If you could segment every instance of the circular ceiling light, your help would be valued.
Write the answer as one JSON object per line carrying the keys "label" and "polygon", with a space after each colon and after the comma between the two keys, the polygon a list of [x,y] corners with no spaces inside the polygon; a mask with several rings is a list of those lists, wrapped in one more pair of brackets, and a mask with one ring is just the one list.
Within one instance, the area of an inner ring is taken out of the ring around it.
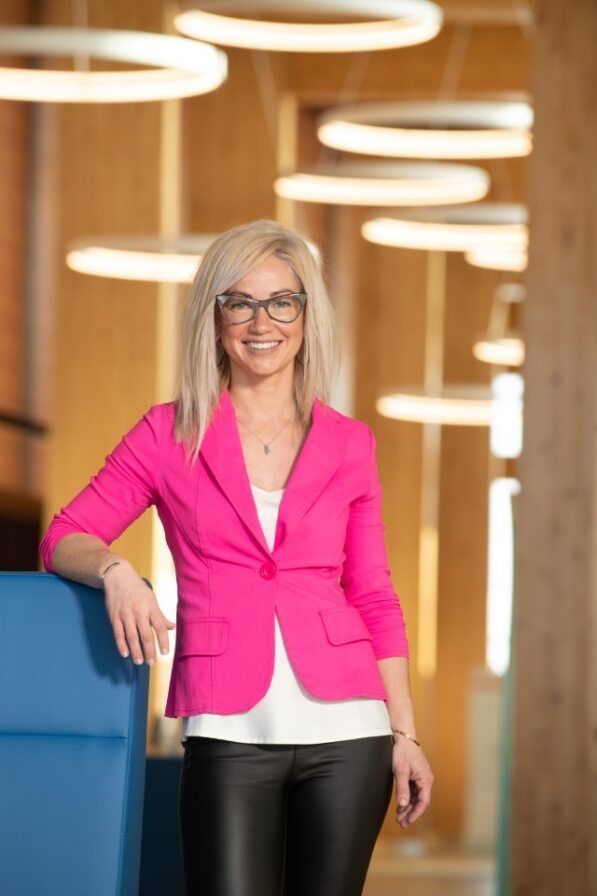
{"label": "circular ceiling light", "polygon": [[276,195],[293,200],[307,202],[376,206],[417,205],[431,205],[472,202],[484,197],[488,192],[490,180],[487,172],[480,168],[450,163],[400,162],[338,162],[306,171],[278,177],[273,184]]}
{"label": "circular ceiling light", "polygon": [[513,366],[521,366],[524,361],[524,342],[521,336],[511,331],[508,335],[491,339],[483,338],[476,341],[473,347],[473,354],[478,360],[492,365]]}
{"label": "circular ceiling light", "polygon": [[406,210],[395,213],[388,213],[364,222],[361,228],[362,236],[370,242],[401,248],[466,252],[470,250],[502,250],[510,252],[523,252],[528,245],[527,210],[523,205],[487,202],[458,207]]}
{"label": "circular ceiling light", "polygon": [[513,272],[521,272],[527,269],[528,258],[528,254],[526,249],[517,250],[506,247],[485,248],[473,249],[465,253],[465,260],[473,266],[495,270]]}
{"label": "circular ceiling light", "polygon": [[379,397],[375,403],[376,410],[385,417],[412,422],[454,425],[487,426],[491,424],[492,412],[491,390],[487,387],[467,384],[453,384],[444,386],[439,394],[431,394],[419,386],[400,387],[396,392]]}
{"label": "circular ceiling light", "polygon": [[499,284],[495,291],[491,314],[487,332],[476,340],[473,347],[473,355],[480,361],[494,365],[511,366],[521,366],[524,362],[525,348],[523,339],[519,331],[510,326],[511,313],[510,309],[513,305],[521,303],[526,298],[526,287],[520,282],[505,282]]}
{"label": "circular ceiling light", "polygon": [[193,277],[202,256],[217,234],[184,235],[171,240],[148,236],[132,236],[80,238],[69,245],[66,257],[67,266],[73,270],[89,275],[139,281],[162,282],[189,282]]}
{"label": "circular ceiling light", "polygon": [[98,72],[94,71],[33,69],[0,67],[0,98],[4,99],[46,102],[128,102],[162,100],[203,94],[218,88],[227,79],[227,58],[224,52],[212,46],[177,36],[130,31],[42,26],[0,27],[0,53],[30,56],[34,55],[85,56],[153,67],[141,70]]}
{"label": "circular ceiling light", "polygon": [[[148,236],[121,236],[117,237],[99,236],[74,240],[69,245],[66,257],[66,264],[70,269],[87,275],[136,281],[155,282],[188,283],[192,280],[206,250],[217,237],[216,233],[201,234],[185,234],[171,239]],[[307,241],[308,246],[317,261],[321,261],[319,249],[313,242]]]}
{"label": "circular ceiling light", "polygon": [[[333,16],[339,18],[363,16],[364,22],[312,23],[254,20],[241,17],[247,10],[247,0],[206,0],[194,8],[178,13],[174,18],[175,27],[183,34],[222,45],[265,50],[297,52],[348,52],[390,49],[423,43],[435,37],[441,28],[443,20],[442,10],[437,4],[426,0],[296,0],[292,4],[292,14],[307,17]],[[288,17],[288,4],[277,0],[256,0],[248,5],[259,14],[280,12]]]}
{"label": "circular ceiling light", "polygon": [[532,107],[527,102],[499,101],[472,101],[456,100],[446,102],[424,101],[380,102],[342,105],[328,111],[319,117],[317,135],[323,144],[338,150],[377,156],[429,159],[472,159],[518,157],[528,155],[531,150]]}

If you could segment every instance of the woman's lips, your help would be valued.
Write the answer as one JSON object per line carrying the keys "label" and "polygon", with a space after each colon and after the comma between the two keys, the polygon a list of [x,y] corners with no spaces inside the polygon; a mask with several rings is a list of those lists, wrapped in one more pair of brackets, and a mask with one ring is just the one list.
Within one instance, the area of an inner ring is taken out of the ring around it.
{"label": "woman's lips", "polygon": [[[256,348],[247,341],[243,341],[243,343],[250,352],[254,354],[268,354],[274,352],[281,343],[281,339],[280,341],[276,341],[276,345],[270,345],[266,348]],[[264,344],[267,344],[264,340]]]}

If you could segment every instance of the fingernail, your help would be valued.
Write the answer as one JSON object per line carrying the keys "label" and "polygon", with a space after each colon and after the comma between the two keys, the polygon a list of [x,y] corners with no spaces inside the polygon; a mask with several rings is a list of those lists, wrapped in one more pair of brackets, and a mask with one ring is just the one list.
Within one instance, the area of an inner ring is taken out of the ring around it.
{"label": "fingernail", "polygon": [[161,648],[161,653],[164,654],[166,654],[168,652],[168,648],[164,647]]}

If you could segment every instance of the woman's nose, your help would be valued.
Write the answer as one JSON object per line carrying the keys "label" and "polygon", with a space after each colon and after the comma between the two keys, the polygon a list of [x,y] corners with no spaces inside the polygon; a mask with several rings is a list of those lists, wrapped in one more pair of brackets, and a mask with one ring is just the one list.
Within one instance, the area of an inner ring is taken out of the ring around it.
{"label": "woman's nose", "polygon": [[257,326],[261,328],[264,324],[268,326],[271,322],[266,310],[262,305],[256,309],[256,313],[254,317],[251,322],[251,327]]}

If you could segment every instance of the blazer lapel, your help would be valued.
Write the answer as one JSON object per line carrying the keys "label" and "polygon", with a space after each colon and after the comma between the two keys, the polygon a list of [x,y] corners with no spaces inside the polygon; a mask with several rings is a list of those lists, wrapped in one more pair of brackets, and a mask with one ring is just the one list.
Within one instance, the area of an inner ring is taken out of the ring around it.
{"label": "blazer lapel", "polygon": [[[312,414],[312,423],[289,478],[279,508],[273,552],[279,549],[315,501],[340,465],[346,446],[346,437],[338,417],[319,399],[315,397]],[[212,420],[205,433],[200,451],[221,488],[251,535],[266,553],[270,553],[260,522],[245,463],[235,410],[227,389],[224,389]]]}

